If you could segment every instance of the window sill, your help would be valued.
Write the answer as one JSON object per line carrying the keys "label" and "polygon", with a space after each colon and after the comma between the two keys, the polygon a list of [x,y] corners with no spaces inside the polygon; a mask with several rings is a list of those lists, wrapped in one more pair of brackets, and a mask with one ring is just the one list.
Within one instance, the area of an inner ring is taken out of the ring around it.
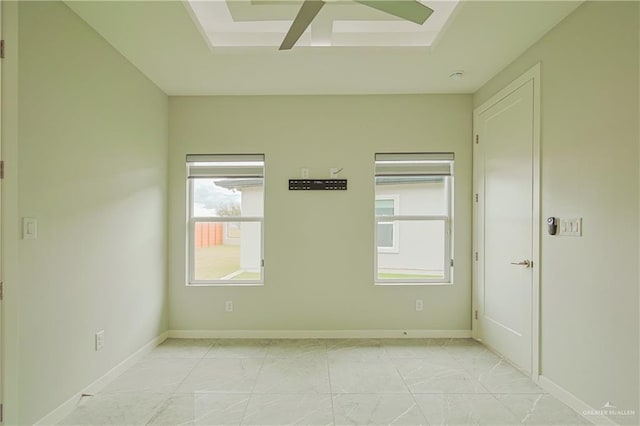
{"label": "window sill", "polygon": [[400,253],[399,249],[395,248],[378,248],[378,254],[398,254]]}
{"label": "window sill", "polygon": [[411,282],[397,281],[399,282],[391,281],[386,281],[382,282],[374,282],[374,286],[449,286],[454,284],[451,282]]}
{"label": "window sill", "polygon": [[246,283],[232,282],[222,282],[218,283],[186,283],[185,286],[188,287],[260,287],[264,286],[264,282],[250,282]]}

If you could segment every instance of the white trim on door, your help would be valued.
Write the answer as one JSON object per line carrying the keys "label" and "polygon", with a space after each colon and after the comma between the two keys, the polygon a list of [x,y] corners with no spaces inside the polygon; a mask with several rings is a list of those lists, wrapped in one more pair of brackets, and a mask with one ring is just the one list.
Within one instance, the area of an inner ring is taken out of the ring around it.
{"label": "white trim on door", "polygon": [[5,162],[4,179],[2,183],[2,221],[0,225],[2,229],[1,243],[2,249],[2,270],[4,285],[4,299],[2,303],[2,395],[4,424],[17,424],[20,389],[19,347],[18,316],[20,289],[18,282],[18,234],[15,230],[19,223],[18,196],[18,72],[18,52],[20,48],[17,42],[18,34],[18,1],[2,1],[2,30],[2,37],[5,41],[5,57],[2,61],[2,69],[0,101],[2,105],[1,129],[2,145],[2,157]]}
{"label": "white trim on door", "polygon": [[[3,325],[4,319],[2,302],[4,289],[3,278],[3,260],[4,255],[2,242],[4,233],[3,232],[2,226],[0,226],[0,424],[4,424],[3,417],[3,395],[4,371],[3,354],[4,330]],[[0,167],[4,166],[2,155],[2,77],[2,60],[0,57]],[[2,29],[2,12],[4,5],[4,1],[0,0],[0,39],[4,46],[4,41]],[[0,176],[0,225],[2,222],[2,182],[3,176]],[[3,167],[0,174],[4,174]]]}
{"label": "white trim on door", "polygon": [[[480,115],[489,108],[529,81],[533,81],[533,173],[532,203],[533,207],[532,224],[532,254],[533,268],[532,285],[531,336],[532,360],[531,377],[537,384],[539,380],[540,368],[540,347],[539,343],[540,329],[540,239],[541,235],[540,212],[540,134],[541,64],[538,63],[522,75],[475,109],[473,115],[473,150],[474,154],[473,173],[473,193],[475,197],[479,190],[479,184],[482,180],[482,176],[478,174],[476,136],[478,132],[478,120]],[[473,199],[473,241],[474,259],[472,281],[472,335],[475,339],[483,340],[476,315],[479,305],[478,294],[478,263],[475,259],[475,252],[479,257],[483,255],[478,243],[478,203]]]}

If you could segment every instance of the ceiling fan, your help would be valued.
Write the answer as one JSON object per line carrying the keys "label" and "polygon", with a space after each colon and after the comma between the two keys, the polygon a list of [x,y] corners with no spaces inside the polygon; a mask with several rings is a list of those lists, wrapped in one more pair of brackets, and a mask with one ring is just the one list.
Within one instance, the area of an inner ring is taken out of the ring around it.
{"label": "ceiling fan", "polygon": [[[403,19],[422,25],[433,12],[433,10],[416,0],[353,0],[353,1]],[[319,12],[328,0],[304,0],[303,4],[293,22],[281,45],[278,50],[290,50],[295,44],[309,26]]]}

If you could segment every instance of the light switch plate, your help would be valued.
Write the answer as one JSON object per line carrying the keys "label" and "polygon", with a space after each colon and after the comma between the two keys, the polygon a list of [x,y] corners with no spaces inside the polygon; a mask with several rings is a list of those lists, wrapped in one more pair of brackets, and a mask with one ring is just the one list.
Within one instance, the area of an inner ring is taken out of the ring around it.
{"label": "light switch plate", "polygon": [[561,218],[559,221],[558,236],[573,236],[578,237],[582,236],[582,218]]}
{"label": "light switch plate", "polygon": [[95,335],[95,351],[99,351],[103,349],[104,345],[104,330],[100,330],[102,331],[98,331]]}
{"label": "light switch plate", "polygon": [[37,239],[37,220],[34,218],[29,218],[25,217],[23,220],[23,240],[33,240]]}

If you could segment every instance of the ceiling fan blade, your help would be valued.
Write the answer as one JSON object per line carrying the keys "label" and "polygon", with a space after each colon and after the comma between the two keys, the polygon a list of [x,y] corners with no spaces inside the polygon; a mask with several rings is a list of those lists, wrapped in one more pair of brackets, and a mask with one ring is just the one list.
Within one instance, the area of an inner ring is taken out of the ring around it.
{"label": "ceiling fan blade", "polygon": [[309,26],[315,17],[324,5],[326,3],[322,0],[305,0],[302,6],[292,24],[281,45],[278,50],[287,50],[291,49]]}
{"label": "ceiling fan blade", "polygon": [[429,16],[433,13],[433,9],[426,6],[416,0],[353,0],[359,3],[395,16],[418,24],[423,24]]}

